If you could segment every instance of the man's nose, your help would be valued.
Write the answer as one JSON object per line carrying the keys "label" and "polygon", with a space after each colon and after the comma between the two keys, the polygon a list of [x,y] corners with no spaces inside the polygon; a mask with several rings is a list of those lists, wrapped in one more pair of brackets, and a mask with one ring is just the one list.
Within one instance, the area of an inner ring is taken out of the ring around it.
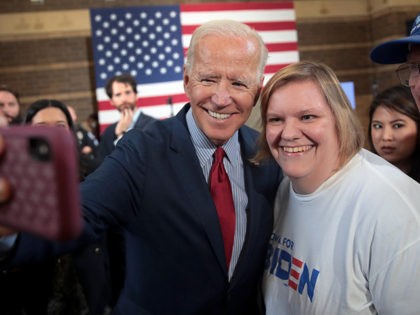
{"label": "man's nose", "polygon": [[230,89],[227,83],[221,82],[220,83],[216,85],[215,90],[212,96],[212,101],[218,106],[228,106],[232,101],[230,90]]}

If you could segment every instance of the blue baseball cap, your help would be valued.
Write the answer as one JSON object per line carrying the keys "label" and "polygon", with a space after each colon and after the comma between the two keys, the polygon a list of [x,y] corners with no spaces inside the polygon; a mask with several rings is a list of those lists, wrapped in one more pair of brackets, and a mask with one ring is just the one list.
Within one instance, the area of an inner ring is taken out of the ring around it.
{"label": "blue baseball cap", "polygon": [[384,64],[392,64],[403,63],[407,61],[407,56],[409,52],[409,48],[411,44],[420,44],[420,13],[416,18],[411,29],[410,36],[382,43],[377,46],[371,51],[370,56],[371,60],[377,63]]}

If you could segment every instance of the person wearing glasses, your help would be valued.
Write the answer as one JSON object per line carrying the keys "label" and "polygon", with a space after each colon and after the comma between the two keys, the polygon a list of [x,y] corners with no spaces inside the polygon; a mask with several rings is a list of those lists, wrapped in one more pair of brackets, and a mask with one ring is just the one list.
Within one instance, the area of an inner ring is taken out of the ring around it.
{"label": "person wearing glasses", "polygon": [[420,111],[420,28],[420,13],[416,18],[414,22],[409,36],[385,42],[378,45],[371,51],[370,56],[371,60],[377,63],[384,64],[394,64],[403,63],[397,68],[396,72],[402,85],[409,87],[419,109]]}

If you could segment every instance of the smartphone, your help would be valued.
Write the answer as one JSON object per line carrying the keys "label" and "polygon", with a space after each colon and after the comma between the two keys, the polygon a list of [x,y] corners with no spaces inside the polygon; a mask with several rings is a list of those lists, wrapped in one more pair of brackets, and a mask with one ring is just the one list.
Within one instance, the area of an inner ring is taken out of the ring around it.
{"label": "smartphone", "polygon": [[6,179],[10,184],[12,194],[10,200],[0,205],[0,225],[6,226],[18,231],[29,232],[48,239],[63,241],[75,238],[81,233],[82,222],[80,206],[78,163],[78,154],[75,139],[72,133],[63,128],[43,126],[11,126],[0,129],[0,133],[3,137],[5,144],[5,151],[0,157],[0,176]]}

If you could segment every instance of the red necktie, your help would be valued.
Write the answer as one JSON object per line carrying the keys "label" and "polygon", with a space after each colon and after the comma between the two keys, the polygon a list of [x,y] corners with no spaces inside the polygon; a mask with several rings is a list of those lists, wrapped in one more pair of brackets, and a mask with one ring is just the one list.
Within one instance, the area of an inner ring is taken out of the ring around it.
{"label": "red necktie", "polygon": [[235,212],[230,181],[223,164],[223,159],[225,155],[225,151],[219,146],[214,153],[214,158],[209,177],[210,191],[217,210],[223,238],[225,251],[226,262],[228,267],[229,267],[232,252],[235,229]]}

